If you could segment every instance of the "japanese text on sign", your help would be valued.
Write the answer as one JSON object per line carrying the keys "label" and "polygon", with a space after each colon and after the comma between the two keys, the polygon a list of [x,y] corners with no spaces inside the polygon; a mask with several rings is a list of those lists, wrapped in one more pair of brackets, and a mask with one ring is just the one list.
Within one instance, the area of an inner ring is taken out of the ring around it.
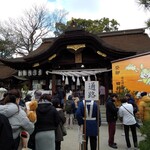
{"label": "japanese text on sign", "polygon": [[98,100],[99,98],[99,85],[98,81],[85,81],[85,100]]}

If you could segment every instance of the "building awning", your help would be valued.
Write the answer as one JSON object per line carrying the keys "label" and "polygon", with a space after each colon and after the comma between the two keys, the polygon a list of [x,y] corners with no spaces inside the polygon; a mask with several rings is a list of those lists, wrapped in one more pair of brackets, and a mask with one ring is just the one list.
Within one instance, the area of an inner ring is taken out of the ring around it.
{"label": "building awning", "polygon": [[103,68],[99,69],[88,69],[72,70],[58,70],[46,71],[47,76],[49,74],[53,74],[60,75],[62,76],[62,80],[66,82],[65,83],[67,86],[69,83],[68,77],[71,77],[73,82],[77,82],[76,83],[79,87],[80,83],[80,79],[78,78],[82,78],[83,81],[86,81],[86,78],[84,77],[87,77],[87,81],[90,81],[91,80],[90,76],[95,76],[95,80],[97,80],[96,74],[101,74],[99,73],[108,72],[112,70],[110,69]]}
{"label": "building awning", "polygon": [[23,81],[27,81],[29,79],[26,78],[14,75],[11,77],[15,77],[13,78]]}
{"label": "building awning", "polygon": [[68,76],[73,77],[71,76],[77,77],[88,76],[95,75],[100,73],[107,72],[111,71],[111,69],[103,68],[99,68],[101,69],[86,69],[72,70],[58,70],[46,71],[47,76],[49,74],[55,74],[64,76]]}

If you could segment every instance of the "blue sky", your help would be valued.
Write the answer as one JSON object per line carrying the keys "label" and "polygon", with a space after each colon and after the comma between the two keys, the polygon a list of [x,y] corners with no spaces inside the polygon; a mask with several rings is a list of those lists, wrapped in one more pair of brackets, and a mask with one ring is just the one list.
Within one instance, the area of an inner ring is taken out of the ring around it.
{"label": "blue sky", "polygon": [[145,22],[149,17],[150,19],[150,12],[147,12],[137,5],[137,0],[0,0],[1,1],[0,10],[0,20],[8,19],[10,17],[15,18],[22,14],[24,9],[28,9],[30,7],[34,4],[46,4],[49,9],[51,10],[56,8],[60,9],[64,9],[69,12],[68,19],[71,19],[72,17],[76,18],[91,19],[100,19],[104,17],[108,17],[108,18],[117,20],[120,25],[119,30],[133,29],[137,28],[141,28],[145,27],[144,21]]}

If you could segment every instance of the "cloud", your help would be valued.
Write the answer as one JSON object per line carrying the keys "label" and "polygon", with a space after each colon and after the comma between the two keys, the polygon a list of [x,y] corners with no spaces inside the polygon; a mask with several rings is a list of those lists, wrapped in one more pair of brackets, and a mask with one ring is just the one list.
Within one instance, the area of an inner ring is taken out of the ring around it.
{"label": "cloud", "polygon": [[144,22],[149,18],[150,14],[150,12],[145,12],[144,9],[141,9],[136,2],[136,0],[1,0],[0,11],[0,19],[1,21],[9,18],[10,17],[15,18],[22,15],[24,10],[27,9],[31,8],[32,5],[35,4],[39,5],[44,4],[48,7],[50,11],[52,11],[57,8],[58,9],[64,9],[68,12],[69,12],[68,19],[69,21],[72,17],[76,18],[89,19],[95,20],[93,19],[100,19],[104,17],[117,20],[118,23],[120,23],[120,27],[119,30],[122,29],[129,29],[145,27],[145,26]]}

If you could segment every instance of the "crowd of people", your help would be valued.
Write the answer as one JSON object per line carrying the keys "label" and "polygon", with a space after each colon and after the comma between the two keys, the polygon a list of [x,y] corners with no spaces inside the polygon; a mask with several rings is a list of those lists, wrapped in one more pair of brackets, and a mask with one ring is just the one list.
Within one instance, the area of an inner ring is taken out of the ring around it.
{"label": "crowd of people", "polygon": [[118,96],[117,94],[111,94],[109,98],[107,99],[106,104],[106,114],[108,125],[108,145],[112,148],[117,149],[118,147],[116,142],[115,141],[116,123],[116,122],[118,119],[118,117],[121,118],[122,123],[124,128],[125,138],[127,149],[130,150],[131,148],[131,144],[129,136],[130,129],[131,130],[133,142],[133,145],[135,150],[138,149],[137,129],[138,128],[140,128],[138,121],[139,118],[142,122],[143,123],[150,120],[150,98],[147,93],[148,92],[142,92],[140,95],[140,100],[139,98],[137,103],[130,93],[126,93],[124,96],[125,97],[120,98],[121,105],[120,106],[116,106],[115,104],[116,100],[117,102]]}
{"label": "crowd of people", "polygon": [[[137,103],[134,99],[130,93],[126,93],[123,98],[120,99],[121,103],[121,106],[116,106],[115,103],[119,96],[115,93],[110,94],[108,98],[104,98],[105,93],[103,92],[104,88],[102,86],[101,91],[102,103],[98,103],[93,100],[84,100],[84,95],[74,91],[69,90],[65,93],[62,89],[58,89],[53,95],[49,94],[44,94],[39,90],[34,91],[34,98],[37,102],[36,116],[34,120],[29,117],[26,104],[34,100],[31,95],[27,94],[25,98],[22,99],[20,90],[14,89],[7,91],[3,96],[3,98],[0,102],[0,115],[4,115],[8,120],[10,124],[12,131],[12,137],[14,142],[8,146],[6,146],[0,142],[0,149],[11,150],[20,150],[23,148],[29,147],[33,150],[61,150],[61,143],[64,139],[64,133],[63,128],[66,127],[66,129],[72,129],[75,122],[78,124],[81,130],[84,137],[81,141],[81,146],[86,147],[86,150],[88,149],[88,138],[89,140],[91,150],[97,150],[97,139],[101,122],[101,115],[99,105],[105,105],[106,109],[106,116],[108,124],[108,146],[112,148],[117,149],[118,147],[115,141],[116,123],[118,117],[122,118],[122,123],[124,127],[125,139],[128,150],[131,148],[131,144],[129,136],[130,128],[131,130],[134,147],[136,149],[138,148],[137,129],[137,116],[141,116],[140,117],[143,122],[150,119],[150,98],[145,91],[141,93],[141,100]],[[21,136],[22,131],[25,131],[26,135]],[[0,120],[0,127],[2,123]],[[24,144],[25,141],[28,144]]]}

